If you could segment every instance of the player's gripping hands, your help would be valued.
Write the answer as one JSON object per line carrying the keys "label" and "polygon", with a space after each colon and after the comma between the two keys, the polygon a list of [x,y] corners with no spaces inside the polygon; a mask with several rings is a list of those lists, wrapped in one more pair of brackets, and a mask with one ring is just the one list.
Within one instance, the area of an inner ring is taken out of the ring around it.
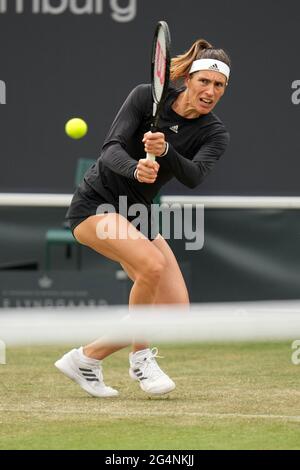
{"label": "player's gripping hands", "polygon": [[[138,181],[142,183],[146,183],[150,184],[155,182],[156,180],[160,165],[155,161],[148,159],[144,158],[139,160],[137,167],[135,171],[135,177]],[[144,149],[146,153],[149,153],[159,157],[164,155],[166,150],[166,143],[164,134],[160,132],[148,132],[144,134],[143,142],[144,144]]]}
{"label": "player's gripping hands", "polygon": [[159,132],[151,133],[153,132],[148,132],[144,134],[144,137],[142,141],[144,145],[145,152],[154,155],[158,157],[162,156],[165,152],[166,146],[165,136],[163,133]]}

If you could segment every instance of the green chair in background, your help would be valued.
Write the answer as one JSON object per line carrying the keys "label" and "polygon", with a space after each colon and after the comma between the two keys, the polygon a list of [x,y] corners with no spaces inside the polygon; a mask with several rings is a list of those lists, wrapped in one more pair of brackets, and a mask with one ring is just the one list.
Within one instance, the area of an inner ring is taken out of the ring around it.
{"label": "green chair in background", "polygon": [[[65,245],[66,249],[66,258],[71,258],[73,248],[77,249],[76,250],[76,263],[77,269],[81,270],[81,246],[75,239],[72,234],[71,230],[67,227],[60,228],[52,228],[47,230],[46,234],[45,257],[45,267],[46,271],[50,270],[52,266],[51,257],[51,247],[59,245]],[[96,160],[92,159],[88,159],[80,158],[77,162],[76,170],[75,175],[75,187],[78,187],[81,182],[82,182],[84,175],[90,166],[95,163]]]}

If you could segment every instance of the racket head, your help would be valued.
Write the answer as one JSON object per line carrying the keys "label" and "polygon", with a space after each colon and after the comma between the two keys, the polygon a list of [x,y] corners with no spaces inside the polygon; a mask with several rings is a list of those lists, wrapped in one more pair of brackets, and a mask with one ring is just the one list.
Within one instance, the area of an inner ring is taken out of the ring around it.
{"label": "racket head", "polygon": [[171,60],[170,53],[170,48],[171,42],[170,33],[168,25],[165,21],[159,21],[156,27],[153,41],[152,50],[151,79],[153,100],[158,109],[160,104],[164,99],[168,90],[170,75],[170,64]]}

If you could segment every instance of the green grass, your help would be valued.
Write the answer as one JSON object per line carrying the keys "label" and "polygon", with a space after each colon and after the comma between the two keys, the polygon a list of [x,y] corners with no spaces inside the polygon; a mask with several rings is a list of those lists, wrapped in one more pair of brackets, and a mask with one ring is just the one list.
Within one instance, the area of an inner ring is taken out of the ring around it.
{"label": "green grass", "polygon": [[291,364],[291,345],[287,343],[270,343],[266,344],[240,344],[210,345],[202,344],[162,346],[160,352],[165,358],[158,361],[176,382],[178,388],[167,398],[149,399],[128,376],[128,350],[120,351],[106,360],[104,370],[106,383],[119,389],[121,396],[111,399],[97,399],[89,397],[75,384],[64,377],[53,366],[53,362],[69,348],[43,347],[9,349],[7,353],[8,364],[0,367],[0,449],[147,449],[151,450],[200,449],[300,449],[300,368]]}

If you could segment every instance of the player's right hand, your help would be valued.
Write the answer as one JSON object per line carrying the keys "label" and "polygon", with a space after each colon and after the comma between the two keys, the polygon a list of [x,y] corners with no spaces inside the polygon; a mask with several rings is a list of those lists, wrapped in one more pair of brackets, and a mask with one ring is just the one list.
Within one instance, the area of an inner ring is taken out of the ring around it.
{"label": "player's right hand", "polygon": [[160,165],[155,161],[153,161],[149,159],[144,158],[139,160],[137,166],[135,175],[137,180],[141,183],[146,183],[151,184],[155,182],[156,180]]}

